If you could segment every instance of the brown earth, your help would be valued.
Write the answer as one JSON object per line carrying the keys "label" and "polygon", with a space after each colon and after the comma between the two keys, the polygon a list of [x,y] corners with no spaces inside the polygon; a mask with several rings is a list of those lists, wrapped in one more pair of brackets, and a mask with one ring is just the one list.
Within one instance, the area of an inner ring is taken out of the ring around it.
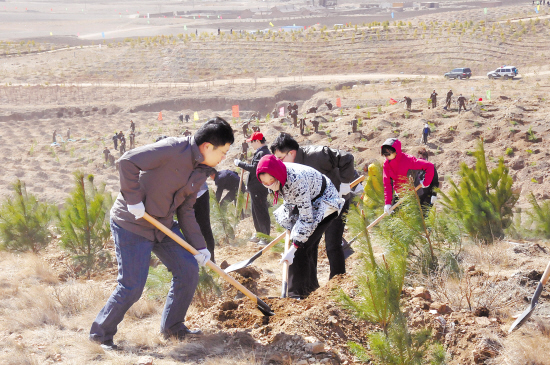
{"label": "brown earth", "polygon": [[[502,8],[505,42],[483,40],[481,28],[465,31],[459,41],[472,52],[449,46],[458,40],[459,26],[454,26],[445,40],[437,35],[445,26],[425,31],[419,22],[435,20],[429,17],[415,19],[410,33],[392,28],[392,34],[376,37],[376,29],[364,31],[375,34],[353,44],[351,28],[340,36],[312,33],[302,44],[289,38],[251,42],[241,39],[229,44],[215,39],[170,45],[166,39],[156,39],[154,49],[118,45],[101,49],[89,48],[4,58],[1,65],[5,81],[21,84],[0,86],[0,196],[11,194],[9,184],[20,177],[30,193],[61,207],[72,187],[72,172],[78,169],[91,173],[113,193],[118,191],[118,171],[102,162],[105,145],[118,157],[110,138],[115,131],[128,131],[130,119],[137,123],[136,146],[152,143],[159,135],[180,135],[187,128],[194,132],[207,118],[219,115],[231,121],[230,106],[240,104],[242,120],[259,110],[263,116],[274,107],[297,101],[302,115],[309,107],[319,107],[317,114],[307,114],[308,130],[304,137],[284,119],[262,119],[258,124],[270,143],[281,130],[293,134],[301,144],[318,144],[346,150],[355,154],[358,171],[372,159],[381,159],[378,148],[387,137],[399,137],[407,153],[417,153],[422,126],[429,122],[433,130],[426,148],[438,169],[443,191],[448,188],[448,178],[456,178],[461,161],[472,167],[474,160],[469,154],[479,137],[484,139],[490,168],[503,156],[510,168],[515,188],[521,188],[520,207],[528,207],[525,197],[532,191],[540,199],[548,199],[549,182],[548,149],[549,129],[547,89],[550,79],[544,72],[547,24],[529,25],[519,39],[505,17],[533,15],[515,6]],[[222,296],[206,308],[194,301],[186,322],[205,331],[205,336],[180,342],[163,339],[157,332],[163,303],[146,295],[130,310],[116,337],[123,351],[108,354],[86,339],[90,324],[116,283],[116,262],[87,281],[76,277],[69,255],[60,251],[55,241],[40,255],[0,253],[0,358],[3,363],[137,363],[152,357],[154,364],[186,363],[227,364],[357,363],[346,342],[353,341],[368,345],[368,334],[379,329],[372,324],[357,319],[334,302],[334,288],[340,288],[353,295],[353,278],[350,274],[328,282],[328,259],[321,248],[319,260],[319,276],[322,287],[305,301],[279,299],[281,269],[275,251],[261,257],[247,277],[233,275],[256,292],[277,312],[270,320],[261,318],[249,300],[237,297],[236,291],[225,284]],[[526,306],[546,263],[548,249],[544,243],[503,241],[489,248],[466,244],[460,265],[471,274],[467,282],[408,277],[402,300],[412,329],[428,326],[447,349],[450,364],[492,363],[499,364],[545,363],[533,348],[547,349],[548,294],[545,290],[533,321],[508,337],[511,315]],[[305,83],[299,76],[333,73],[336,63],[353,58],[338,71],[436,73],[456,63],[472,62],[489,70],[504,62],[531,71],[516,80],[502,81],[481,78],[450,82],[433,76],[413,79],[379,75],[363,84],[343,78]],[[259,247],[243,243],[253,230],[250,216],[237,225],[235,242],[216,249],[217,260],[233,263],[251,256]],[[297,75],[292,82],[236,84],[211,82],[222,75],[253,77]],[[440,108],[447,89],[484,102],[468,104],[468,112],[458,115],[455,104],[449,112]],[[237,138],[221,168],[232,168],[244,139],[237,120],[233,121]],[[64,138],[68,127],[74,140],[51,147],[51,134],[55,130]],[[413,110],[408,114],[402,104],[388,105],[389,98],[400,100],[406,95],[413,98]],[[176,117],[198,111],[201,121],[181,125]],[[434,88],[438,91],[440,107],[429,109],[426,100]],[[226,47],[233,47],[227,67],[216,56]],[[413,297],[417,287],[427,287],[432,301]],[[327,119],[314,134],[309,120],[317,115]],[[343,107],[327,111],[324,101],[341,98]],[[207,81],[178,88],[157,82]],[[462,21],[480,18],[465,11],[452,14]],[[358,133],[351,133],[350,120],[361,117]],[[348,258],[348,272],[353,273],[359,256]],[[471,288],[476,294],[469,305],[463,293]],[[288,52],[277,51],[274,47],[294,47]],[[115,85],[120,79],[135,85]],[[413,39],[414,29],[419,29],[418,39]],[[162,110],[163,121],[156,120]]]}

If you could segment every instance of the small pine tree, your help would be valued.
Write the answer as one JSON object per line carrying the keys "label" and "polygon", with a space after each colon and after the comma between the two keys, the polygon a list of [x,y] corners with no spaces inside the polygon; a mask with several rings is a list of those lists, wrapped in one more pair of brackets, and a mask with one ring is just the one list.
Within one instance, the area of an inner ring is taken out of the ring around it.
{"label": "small pine tree", "polygon": [[549,240],[550,236],[550,200],[546,200],[540,204],[532,192],[527,197],[531,205],[531,209],[527,213],[529,220],[527,226],[531,228],[531,234],[538,238],[543,237]]}
{"label": "small pine tree", "polygon": [[448,193],[441,192],[442,202],[447,211],[455,215],[463,225],[465,230],[471,237],[479,239],[486,243],[492,243],[495,238],[500,239],[504,237],[504,231],[512,222],[512,210],[519,197],[519,192],[512,190],[513,181],[508,168],[504,163],[504,159],[500,157],[497,167],[489,172],[486,163],[486,158],[482,139],[480,140],[476,149],[472,154],[476,159],[476,168],[470,169],[465,163],[461,164],[459,173],[461,180],[458,185],[450,179],[451,189]]}
{"label": "small pine tree", "polygon": [[110,238],[109,209],[112,204],[112,196],[104,190],[104,183],[99,189],[94,186],[93,175],[86,176],[81,171],[74,172],[75,187],[66,201],[63,210],[58,212],[58,229],[61,235],[60,246],[74,255],[72,259],[81,267],[80,271],[85,272],[89,279],[91,271],[98,265],[100,259],[108,259],[108,252],[103,250],[104,245]]}
{"label": "small pine tree", "polygon": [[36,253],[51,241],[51,234],[47,227],[52,220],[53,212],[53,207],[46,203],[39,202],[35,196],[27,193],[25,183],[18,179],[12,186],[15,192],[13,196],[7,197],[0,207],[0,233],[1,247],[5,249],[17,251],[25,251],[30,250]]}

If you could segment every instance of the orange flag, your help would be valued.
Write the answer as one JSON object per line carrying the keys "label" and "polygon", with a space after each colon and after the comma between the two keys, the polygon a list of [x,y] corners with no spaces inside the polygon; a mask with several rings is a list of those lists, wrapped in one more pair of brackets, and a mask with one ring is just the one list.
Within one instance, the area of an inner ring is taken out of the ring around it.
{"label": "orange flag", "polygon": [[163,112],[159,112],[158,118],[156,118],[160,121],[163,120],[162,113]]}
{"label": "orange flag", "polygon": [[232,117],[237,118],[239,117],[239,105],[233,105],[232,108]]}
{"label": "orange flag", "polygon": [[392,105],[397,103],[397,101],[392,98],[391,97],[389,103]]}
{"label": "orange flag", "polygon": [[338,98],[336,100],[336,105],[337,107],[341,107],[341,100],[342,99]]}

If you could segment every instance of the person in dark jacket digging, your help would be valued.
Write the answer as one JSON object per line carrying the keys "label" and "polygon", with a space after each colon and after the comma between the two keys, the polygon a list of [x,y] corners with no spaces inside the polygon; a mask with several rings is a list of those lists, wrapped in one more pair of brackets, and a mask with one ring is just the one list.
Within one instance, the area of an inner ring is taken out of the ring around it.
{"label": "person in dark jacket digging", "polygon": [[[221,170],[212,175],[211,177],[214,181],[217,188],[216,193],[216,200],[219,202],[220,206],[226,203],[235,202],[237,196],[237,192],[239,188],[240,179],[239,175],[235,172],[231,170]],[[241,186],[241,192],[245,193],[245,186],[244,181]],[[223,192],[227,190],[228,191],[226,195],[222,198]]]}
{"label": "person in dark jacket digging", "polygon": [[[437,170],[434,164],[434,176],[430,185],[426,188],[419,189],[417,192],[421,205],[423,208],[426,217],[429,211],[429,210],[435,203],[437,199],[437,192],[434,190],[440,186]],[[423,170],[419,170],[415,177],[415,186],[417,186],[421,181],[425,179],[426,172]],[[417,159],[428,161],[428,153],[425,148],[421,148],[417,154]]]}
{"label": "person in dark jacket digging", "polygon": [[[247,185],[251,200],[251,206],[254,225],[256,231],[266,235],[270,235],[270,226],[271,222],[269,214],[267,201],[268,191],[256,178],[256,168],[261,158],[266,155],[271,154],[266,144],[266,140],[261,132],[255,132],[246,142],[250,142],[252,147],[256,150],[253,156],[252,162],[249,164],[238,159],[234,161],[236,166],[245,170],[250,173],[248,178]],[[255,233],[249,240],[252,242],[256,242],[261,245],[266,245],[267,241],[262,238],[258,238]]]}
{"label": "person in dark jacket digging", "polygon": [[[154,252],[172,274],[172,281],[162,316],[160,330],[165,338],[183,339],[187,335],[199,333],[189,330],[184,324],[186,314],[199,280],[198,265],[204,266],[211,256],[196,220],[193,208],[199,190],[216,165],[222,161],[234,140],[233,129],[223,118],[214,118],[202,125],[193,137],[181,138],[170,137],[157,142],[130,150],[119,159],[120,192],[110,212],[112,232],[118,266],[118,285],[92,324],[89,337],[93,341],[100,343],[105,350],[113,350],[118,347],[112,342],[119,324],[130,307],[139,300],[147,280],[151,252]],[[146,211],[199,251],[194,256],[143,218]]]}
{"label": "person in dark jacket digging", "polygon": [[325,242],[327,255],[330,267],[330,271],[329,278],[346,272],[344,253],[342,247],[342,241],[345,225],[343,216],[348,212],[351,196],[351,191],[350,184],[354,178],[354,156],[350,153],[324,146],[299,146],[298,142],[288,133],[281,133],[270,146],[272,153],[283,162],[291,162],[312,167],[328,177],[345,200],[341,213],[329,226],[325,232]]}
{"label": "person in dark jacket digging", "polygon": [[284,260],[289,264],[288,281],[288,297],[295,298],[304,298],[319,287],[317,276],[317,255],[319,241],[324,232],[339,214],[344,204],[344,199],[340,198],[337,190],[331,181],[318,171],[308,166],[294,163],[283,162],[273,155],[263,156],[258,165],[257,172],[257,179],[261,181],[264,186],[274,192],[276,202],[280,193],[285,203],[275,210],[274,215],[278,223],[290,232],[291,247],[282,256],[281,264]]}

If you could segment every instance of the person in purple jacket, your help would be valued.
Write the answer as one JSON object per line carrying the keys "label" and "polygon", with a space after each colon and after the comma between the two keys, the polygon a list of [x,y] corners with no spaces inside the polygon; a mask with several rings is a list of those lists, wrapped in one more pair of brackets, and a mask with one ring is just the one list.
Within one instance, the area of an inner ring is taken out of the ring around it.
{"label": "person in purple jacket", "polygon": [[[200,333],[200,331],[191,331],[184,324],[185,316],[198,284],[199,274],[198,265],[204,266],[211,257],[196,219],[193,207],[199,190],[213,170],[224,158],[234,140],[233,129],[224,119],[217,117],[206,122],[193,136],[180,138],[170,137],[126,152],[119,160],[120,192],[111,210],[111,231],[113,236],[118,267],[118,284],[105,305],[98,314],[91,327],[89,339],[98,343],[106,350],[114,350],[118,347],[112,342],[118,326],[127,311],[141,297],[147,278],[152,251],[157,256],[172,274],[173,278],[162,315],[160,331],[167,338],[183,339],[187,335]],[[197,249],[199,253],[194,256],[143,218],[145,211]]]}

